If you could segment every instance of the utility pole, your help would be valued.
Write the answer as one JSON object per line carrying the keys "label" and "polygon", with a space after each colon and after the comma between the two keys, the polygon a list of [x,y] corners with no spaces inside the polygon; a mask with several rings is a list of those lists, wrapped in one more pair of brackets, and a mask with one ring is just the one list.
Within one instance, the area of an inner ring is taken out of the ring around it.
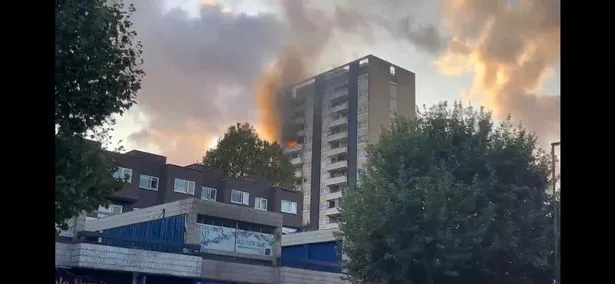
{"label": "utility pole", "polygon": [[555,280],[559,283],[559,245],[558,222],[558,212],[556,194],[556,173],[555,164],[556,166],[555,147],[560,146],[561,142],[560,141],[551,143],[552,167],[552,188],[553,200],[554,232],[554,272]]}

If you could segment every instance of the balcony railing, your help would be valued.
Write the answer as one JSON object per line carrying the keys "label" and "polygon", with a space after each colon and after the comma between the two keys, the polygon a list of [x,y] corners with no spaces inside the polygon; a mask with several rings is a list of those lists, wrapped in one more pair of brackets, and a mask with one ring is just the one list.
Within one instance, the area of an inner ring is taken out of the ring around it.
{"label": "balcony railing", "polygon": [[335,229],[339,228],[339,224],[337,223],[327,223],[329,224],[325,224],[319,225],[319,229],[325,230],[326,229]]}
{"label": "balcony railing", "polygon": [[347,147],[345,146],[340,146],[342,147],[338,147],[327,150],[325,153],[328,156],[333,156],[344,153],[347,153]]}
{"label": "balcony railing", "polygon": [[341,213],[338,207],[337,206],[335,207],[328,208],[323,211],[323,214],[327,216],[332,216],[339,215]]}
{"label": "balcony railing", "polygon": [[348,123],[348,117],[343,117],[330,121],[328,126],[331,127],[333,127],[346,124]]}
{"label": "balcony railing", "polygon": [[345,159],[344,161],[340,161],[338,162],[332,163],[326,166],[326,170],[334,170],[344,168],[348,167],[347,166],[347,162]]}
{"label": "balcony railing", "polygon": [[329,110],[330,113],[334,113],[340,111],[347,110],[348,108],[348,104],[347,102],[343,102],[345,103],[338,104],[334,106],[332,106]]}
{"label": "balcony railing", "polygon": [[295,124],[304,124],[305,120],[305,117],[303,116],[299,116],[301,117],[297,117],[292,120],[292,123]]}
{"label": "balcony railing", "polygon": [[291,159],[291,164],[296,165],[301,163],[301,157],[298,157]]}
{"label": "balcony railing", "polygon": [[343,132],[334,133],[336,134],[331,134],[327,136],[327,141],[330,142],[338,140],[345,138],[347,138],[348,134],[348,132],[346,131],[341,131]]}
{"label": "balcony railing", "polygon": [[341,98],[345,96],[348,96],[348,90],[346,89],[342,90],[337,91],[330,96],[330,100],[335,100],[339,98]]}
{"label": "balcony railing", "polygon": [[341,190],[336,192],[331,192],[325,195],[324,196],[326,200],[332,200],[337,199],[342,197],[342,193]]}
{"label": "balcony railing", "polygon": [[301,144],[299,144],[293,147],[287,147],[283,150],[287,153],[291,153],[299,151],[303,149],[303,145]]}
{"label": "balcony railing", "polygon": [[325,180],[326,185],[336,185],[346,183],[347,179],[345,175],[343,175],[341,176],[329,178]]}

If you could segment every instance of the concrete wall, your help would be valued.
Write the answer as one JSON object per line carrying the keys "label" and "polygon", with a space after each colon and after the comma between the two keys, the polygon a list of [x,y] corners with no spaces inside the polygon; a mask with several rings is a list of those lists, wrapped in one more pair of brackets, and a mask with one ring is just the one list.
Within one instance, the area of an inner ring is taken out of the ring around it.
{"label": "concrete wall", "polygon": [[328,229],[326,230],[320,230],[305,232],[283,235],[282,238],[282,246],[289,246],[305,244],[312,243],[317,243],[335,241],[336,239],[333,233],[338,230],[334,229]]}
{"label": "concrete wall", "polygon": [[58,266],[62,266],[67,267],[71,265],[71,257],[72,249],[74,246],[74,244],[60,243],[56,243],[55,250],[55,265]]}
{"label": "concrete wall", "polygon": [[181,277],[202,278],[245,283],[279,283],[279,268],[271,267],[202,259],[201,257],[181,254],[166,253],[85,243],[76,244],[56,243],[56,266],[98,269],[176,276]]}
{"label": "concrete wall", "polygon": [[[266,259],[270,259],[274,265],[278,262],[275,260],[281,256],[281,230],[283,221],[281,213],[276,212],[256,210],[250,207],[237,206],[218,202],[193,198],[189,198],[182,200],[163,204],[121,214],[107,217],[96,220],[85,221],[85,231],[98,231],[123,226],[154,220],[159,219],[163,217],[162,211],[165,211],[164,216],[169,217],[184,214],[187,216],[186,225],[186,244],[199,244],[196,233],[196,229],[197,219],[199,214],[247,222],[275,227],[275,244],[272,257],[266,257]],[[233,253],[232,256],[262,259],[263,257],[252,255],[246,255]],[[216,254],[228,255],[229,254],[220,252]]]}
{"label": "concrete wall", "polygon": [[70,244],[56,243],[56,266],[74,267],[98,269],[145,273],[170,275],[182,277],[201,277],[202,258],[197,256],[167,253],[135,249],[117,247],[95,244],[82,243],[76,244]]}
{"label": "concrete wall", "polygon": [[343,275],[341,274],[325,272],[309,270],[286,267],[280,267],[280,283],[289,284],[325,284],[323,283],[332,284],[346,284],[351,282],[342,279]]}
{"label": "concrete wall", "polygon": [[106,229],[144,222],[159,219],[163,217],[163,208],[164,210],[164,217],[168,217],[173,216],[192,213],[193,203],[190,198],[178,201],[154,206],[135,211],[133,211],[117,215],[109,216],[101,219],[85,221],[85,231],[98,231]]}
{"label": "concrete wall", "polygon": [[157,252],[84,243],[76,244],[56,243],[56,266],[88,268],[154,274],[162,274],[180,277],[202,278],[245,283],[282,283],[297,284],[350,283],[342,279],[343,275],[334,273],[316,271],[286,267],[271,267],[228,262],[204,259],[198,256]]}

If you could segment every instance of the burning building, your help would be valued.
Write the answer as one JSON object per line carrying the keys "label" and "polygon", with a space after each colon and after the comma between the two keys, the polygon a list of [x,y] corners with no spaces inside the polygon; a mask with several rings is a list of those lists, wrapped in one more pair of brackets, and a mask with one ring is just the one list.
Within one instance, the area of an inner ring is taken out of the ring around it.
{"label": "burning building", "polygon": [[356,182],[358,169],[366,163],[366,146],[370,143],[376,143],[382,126],[387,127],[395,116],[399,115],[411,118],[415,116],[415,74],[405,69],[371,55],[364,57],[308,79],[279,91],[277,98],[279,128],[278,139],[291,156],[291,161],[296,169],[295,176],[302,181],[299,189],[304,192],[304,204],[303,223],[313,228],[336,228],[340,212],[338,208],[342,189],[349,182]]}

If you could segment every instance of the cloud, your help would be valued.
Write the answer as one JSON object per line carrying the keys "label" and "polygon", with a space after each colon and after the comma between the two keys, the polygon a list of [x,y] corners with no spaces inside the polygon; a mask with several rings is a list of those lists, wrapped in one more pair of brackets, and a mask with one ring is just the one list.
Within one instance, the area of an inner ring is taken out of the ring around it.
{"label": "cloud", "polygon": [[223,12],[224,7],[210,3],[200,7],[200,17],[190,17],[184,10],[174,9],[164,14],[162,1],[136,1],[135,28],[144,47],[144,68],[147,74],[144,79],[141,90],[137,99],[139,108],[149,119],[145,128],[129,136],[129,140],[138,145],[155,144],[172,162],[181,163],[195,162],[203,155],[212,138],[222,134],[226,127],[238,121],[254,121],[256,116],[252,91],[254,83],[268,62],[277,52],[282,39],[280,22],[271,15],[250,16]]}
{"label": "cloud", "polygon": [[539,92],[551,73],[552,67],[560,60],[560,0],[523,0],[513,4],[508,4],[504,1],[478,0],[449,0],[445,6],[447,23],[454,36],[448,47],[448,51],[435,63],[444,74],[457,75],[466,72],[474,73],[474,81],[471,93],[501,118],[511,113],[513,119],[522,122],[524,126],[537,133],[544,143],[551,139],[558,139],[560,132],[560,107],[559,94],[546,95]]}
{"label": "cloud", "polygon": [[[276,14],[260,13],[252,15],[232,13],[242,5],[255,5],[247,0],[226,1],[232,6],[224,6],[210,0],[201,2],[197,18],[178,8],[164,13],[164,0],[134,1],[137,10],[134,16],[135,28],[144,47],[144,67],[146,74],[137,100],[139,112],[147,117],[147,124],[128,138],[137,146],[153,145],[173,163],[190,163],[200,159],[215,137],[220,136],[228,126],[239,121],[250,121],[264,135],[278,128],[274,90],[346,61],[350,53],[392,37],[399,43],[408,43],[421,53],[439,57],[438,66],[449,75],[459,75],[471,71],[474,75],[474,85],[470,93],[480,96],[487,105],[502,115],[510,112],[540,133],[559,133],[559,104],[557,99],[536,94],[551,65],[559,59],[559,1],[539,0],[523,0],[515,7],[506,6],[503,1],[481,0],[453,0],[433,1],[409,0],[336,0],[328,1],[286,0],[270,0],[266,3]],[[450,33],[443,33],[440,24],[444,18]],[[382,37],[382,31],[390,36]]]}

